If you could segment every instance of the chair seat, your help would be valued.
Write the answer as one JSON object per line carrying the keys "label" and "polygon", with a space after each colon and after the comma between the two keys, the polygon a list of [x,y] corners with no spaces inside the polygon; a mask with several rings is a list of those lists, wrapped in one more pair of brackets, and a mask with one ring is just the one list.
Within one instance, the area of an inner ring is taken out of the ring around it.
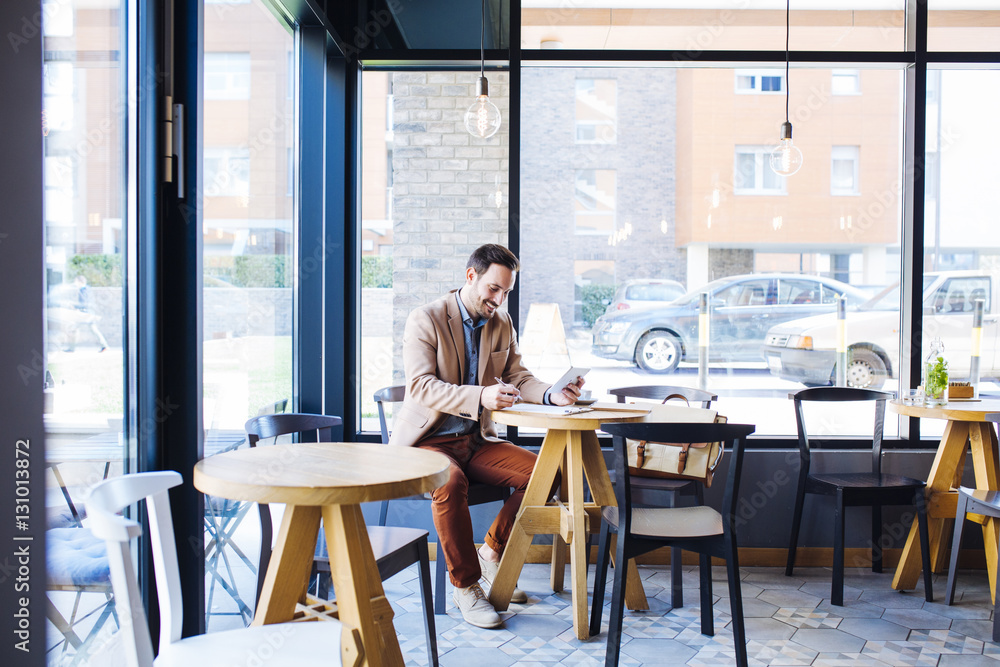
{"label": "chair seat", "polygon": [[217,667],[244,667],[251,664],[265,664],[269,667],[301,667],[305,665],[316,664],[318,660],[327,661],[331,664],[340,664],[342,623],[334,621],[315,621],[310,622],[286,623],[252,627],[193,636],[171,644],[162,651],[153,663],[158,666],[176,665],[187,667],[199,664]]}
{"label": "chair seat", "polygon": [[[389,555],[394,554],[419,541],[427,538],[429,534],[427,530],[405,527],[368,525],[366,527],[374,556],[377,563]],[[329,571],[329,562],[328,551],[324,531],[320,529],[314,560],[327,564],[323,571]]]}
{"label": "chair seat", "polygon": [[96,537],[87,528],[56,528],[46,531],[46,551],[47,583],[50,588],[61,587],[75,587],[99,585],[109,586],[110,574],[106,543]]}
{"label": "chair seat", "polygon": [[925,487],[924,481],[904,476],[863,472],[853,473],[809,474],[809,480],[811,484],[822,486],[847,489],[852,488],[860,489],[864,488],[869,489],[875,488],[884,489],[898,488],[903,489],[910,488],[914,489]]}
{"label": "chair seat", "polygon": [[[706,506],[696,506],[694,507],[668,508],[641,508],[633,507],[631,529],[632,535],[651,537],[694,538],[723,535],[722,515],[716,510]],[[601,513],[605,521],[614,526],[618,527],[618,507],[604,507]]]}
{"label": "chair seat", "polygon": [[[693,489],[694,481],[690,480],[669,479],[653,477],[645,477],[634,474],[630,476],[630,483],[633,488],[640,489],[677,492],[683,490]],[[611,484],[615,484],[617,476],[615,469],[608,470]]]}
{"label": "chair seat", "polygon": [[958,491],[979,504],[990,507],[1000,513],[1000,491],[984,489],[972,489],[965,487],[960,487]]}

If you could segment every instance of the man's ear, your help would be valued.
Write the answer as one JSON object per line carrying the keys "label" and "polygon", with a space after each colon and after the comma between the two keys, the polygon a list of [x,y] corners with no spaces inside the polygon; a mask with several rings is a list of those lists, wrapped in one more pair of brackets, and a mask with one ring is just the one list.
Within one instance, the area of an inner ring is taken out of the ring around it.
{"label": "man's ear", "polygon": [[472,284],[477,276],[477,273],[474,267],[467,267],[466,272],[467,284]]}

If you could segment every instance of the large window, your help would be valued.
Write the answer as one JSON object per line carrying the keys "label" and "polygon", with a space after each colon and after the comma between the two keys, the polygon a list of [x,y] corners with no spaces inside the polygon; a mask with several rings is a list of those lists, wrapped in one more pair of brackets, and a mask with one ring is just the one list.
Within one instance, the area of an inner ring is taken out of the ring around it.
{"label": "large window", "polygon": [[[829,89],[834,70],[792,69],[791,119],[806,162],[798,174],[781,178],[768,163],[785,110],[783,95],[745,93],[783,87],[784,74],[772,81],[765,70],[656,67],[613,68],[522,68],[520,191],[520,320],[523,349],[541,348],[525,359],[540,378],[558,374],[571,364],[591,369],[586,384],[601,398],[609,388],[645,384],[703,385],[719,395],[719,408],[732,420],[756,423],[758,435],[791,435],[796,430],[787,392],[808,384],[829,384],[835,368],[836,307],[841,297],[852,312],[899,276],[901,211],[897,200],[885,200],[901,177],[900,71],[859,69],[863,94],[833,97]],[[573,143],[572,116],[551,114],[577,95],[577,81],[600,78],[615,80],[619,99],[643,98],[642,106],[619,105],[617,143],[585,151]],[[651,281],[679,282],[688,292],[680,298],[620,309],[614,302],[616,288]],[[706,293],[708,307],[708,374],[699,378],[700,301]],[[899,331],[900,313],[898,300],[878,334],[889,338]],[[595,222],[582,234],[587,220],[607,220],[599,233]],[[894,379],[882,375],[879,386],[894,388]],[[869,164],[861,171],[857,159],[863,149]],[[802,349],[808,334],[814,349]]]}
{"label": "large window", "polygon": [[[294,101],[287,93],[294,80],[292,35],[260,1],[206,6],[204,36],[205,84],[203,170],[203,406],[206,456],[241,443],[247,418],[285,409],[292,400],[292,329],[294,209]],[[258,543],[256,511],[239,502],[206,497],[206,575],[207,629],[213,631],[246,625],[252,616],[257,578],[255,570]],[[239,525],[231,544],[222,537]]]}
{"label": "large window", "polygon": [[48,561],[48,625],[44,632],[49,664],[85,664],[93,653],[101,650],[118,627],[109,582],[85,579],[95,562],[86,555],[103,548],[82,526],[88,489],[109,475],[119,475],[129,466],[122,423],[126,410],[124,381],[125,337],[123,314],[123,289],[125,285],[125,193],[122,187],[126,151],[124,127],[127,111],[123,87],[124,39],[122,28],[123,4],[114,0],[99,2],[68,1],[44,4],[42,27],[43,51],[44,221],[21,221],[17,224],[44,224],[45,254],[45,341],[38,367],[44,374],[44,420],[46,436],[46,517]]}

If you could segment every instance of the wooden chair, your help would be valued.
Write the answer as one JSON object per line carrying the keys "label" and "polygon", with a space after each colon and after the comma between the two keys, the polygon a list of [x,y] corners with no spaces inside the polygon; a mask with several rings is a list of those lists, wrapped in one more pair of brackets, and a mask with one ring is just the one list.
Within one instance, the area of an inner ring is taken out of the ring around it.
{"label": "wooden chair", "polygon": [[[420,529],[381,525],[366,527],[380,576],[383,581],[413,564],[418,564],[424,609],[424,621],[427,638],[428,659],[431,665],[438,666],[438,656],[429,562],[428,531]],[[343,424],[340,417],[298,413],[264,415],[251,419],[244,425],[251,448],[261,440],[291,434],[314,434],[315,442],[332,441],[332,429]],[[271,552],[272,528],[270,511],[268,505],[260,505],[262,534],[257,596],[259,600]],[[321,530],[314,557],[313,574],[321,580],[328,578],[330,567],[325,536]],[[318,586],[318,597],[324,597],[324,586]]]}
{"label": "wooden chair", "polygon": [[[954,601],[959,552],[967,513],[976,514],[991,517],[995,520],[1000,520],[1000,491],[960,487],[959,492],[946,593],[946,605],[952,605]],[[1000,642],[1000,616],[995,607],[992,632],[992,642]],[[1000,571],[1000,560],[998,560],[998,571]]]}
{"label": "wooden chair", "polygon": [[[925,586],[925,599],[929,602],[933,600],[927,516],[923,481],[903,476],[881,473],[881,451],[884,423],[885,403],[893,394],[872,390],[843,387],[818,387],[790,393],[788,397],[794,401],[800,454],[800,468],[791,528],[785,574],[792,576],[805,496],[809,493],[831,497],[834,503],[833,536],[834,558],[831,591],[831,605],[843,606],[844,564],[844,529],[846,508],[854,506],[870,506],[872,510],[871,542],[872,546],[872,572],[882,572],[882,554],[879,546],[882,532],[882,505],[914,505],[917,511]],[[803,406],[804,402],[827,403],[860,402],[873,402],[875,409],[871,472],[810,473],[810,440],[806,430]]]}
{"label": "wooden chair", "polygon": [[[374,399],[378,409],[382,442],[388,445],[390,434],[384,404],[402,402],[405,394],[405,386],[397,385],[382,388],[375,392]],[[468,506],[498,501],[505,501],[510,495],[510,489],[506,487],[498,487],[470,481],[468,491]],[[435,594],[434,609],[437,614],[445,614],[445,588],[447,568],[443,552],[439,547],[437,553],[435,571]],[[388,501],[383,501],[380,511],[379,525],[385,525],[388,511]],[[403,500],[420,500],[431,501],[430,493],[420,496],[414,496]]]}
{"label": "wooden chair", "polygon": [[[712,402],[718,399],[716,394],[696,388],[666,385],[645,385],[610,389],[609,393],[617,397],[617,403],[625,403],[627,398],[645,399],[660,402],[671,400],[683,400],[689,405],[696,405],[708,410]],[[674,480],[646,477],[632,476],[632,490],[639,490],[665,493],[666,497],[665,507],[675,507],[680,494],[692,495],[696,505],[704,505],[703,488],[702,484],[684,480]],[[671,547],[671,605],[677,608],[683,607],[683,591],[682,550],[678,547]],[[611,480],[615,483],[616,475],[615,470],[610,470]]]}
{"label": "wooden chair", "polygon": [[[603,508],[590,630],[592,638],[600,632],[610,548],[610,533],[617,532],[616,563],[621,563],[663,546],[675,546],[700,553],[701,605],[701,630],[704,635],[714,636],[711,556],[726,560],[737,665],[748,665],[737,550],[736,507],[746,437],[756,429],[751,425],[706,423],[621,423],[601,425],[602,430],[612,435],[616,469],[622,470],[615,488],[617,507]],[[724,442],[728,469],[721,512],[704,505],[676,508],[637,508],[632,504],[633,482],[636,478],[628,473],[626,438],[666,442]],[[605,666],[618,666],[624,610],[624,602],[628,567],[615,567]]]}
{"label": "wooden chair", "polygon": [[[124,475],[106,480],[94,487],[86,504],[92,532],[106,542],[112,583],[122,631],[126,663],[140,667],[176,665],[183,667],[199,664],[230,664],[237,655],[245,661],[265,661],[269,667],[297,667],[315,662],[318,655],[341,664],[342,637],[357,638],[356,633],[337,621],[267,625],[181,638],[182,616],[181,585],[168,494],[169,489],[182,484],[181,474],[171,471]],[[159,610],[160,633],[158,657],[154,661],[151,637],[130,549],[130,541],[142,532],[139,524],[118,514],[121,510],[146,498]],[[349,655],[359,656],[361,649],[356,644],[346,648]]]}

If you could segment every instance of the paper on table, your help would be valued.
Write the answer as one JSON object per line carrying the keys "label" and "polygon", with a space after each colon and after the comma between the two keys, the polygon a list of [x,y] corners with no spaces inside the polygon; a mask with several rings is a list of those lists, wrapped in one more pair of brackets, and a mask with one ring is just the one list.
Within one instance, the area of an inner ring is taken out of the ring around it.
{"label": "paper on table", "polygon": [[552,415],[569,415],[582,413],[592,411],[591,407],[571,406],[561,406],[533,404],[520,404],[501,409],[503,410]]}

